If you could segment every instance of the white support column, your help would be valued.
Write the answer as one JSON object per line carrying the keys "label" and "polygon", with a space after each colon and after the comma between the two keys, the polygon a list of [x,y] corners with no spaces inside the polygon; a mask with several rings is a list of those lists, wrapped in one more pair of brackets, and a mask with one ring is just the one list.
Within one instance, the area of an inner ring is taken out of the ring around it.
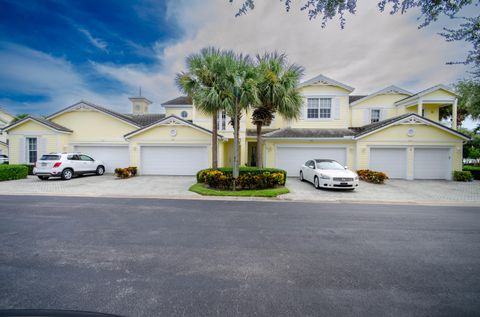
{"label": "white support column", "polygon": [[459,99],[455,98],[453,103],[452,106],[452,123],[451,127],[456,130],[457,128],[457,108],[458,100]]}
{"label": "white support column", "polygon": [[423,103],[422,99],[419,99],[417,109],[418,110],[417,113],[419,116],[422,116],[423,108]]}

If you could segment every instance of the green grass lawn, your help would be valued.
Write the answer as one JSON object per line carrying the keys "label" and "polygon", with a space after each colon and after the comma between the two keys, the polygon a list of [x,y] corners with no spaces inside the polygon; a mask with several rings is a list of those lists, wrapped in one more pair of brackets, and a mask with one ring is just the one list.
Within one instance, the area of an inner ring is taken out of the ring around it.
{"label": "green grass lawn", "polygon": [[201,195],[210,196],[228,196],[251,197],[276,197],[279,195],[289,193],[288,188],[282,187],[271,189],[249,190],[241,190],[237,191],[221,190],[212,189],[207,187],[204,184],[198,183],[193,185],[188,189],[191,191],[197,193]]}

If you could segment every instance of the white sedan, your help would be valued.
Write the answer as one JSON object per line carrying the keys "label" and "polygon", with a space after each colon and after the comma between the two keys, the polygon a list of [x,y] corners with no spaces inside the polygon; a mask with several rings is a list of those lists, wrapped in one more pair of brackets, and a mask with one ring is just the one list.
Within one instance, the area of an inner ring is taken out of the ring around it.
{"label": "white sedan", "polygon": [[300,173],[300,181],[308,181],[314,184],[315,188],[350,189],[348,190],[353,190],[358,187],[358,175],[354,172],[343,166],[334,160],[324,159],[315,159],[307,161],[301,168]]}

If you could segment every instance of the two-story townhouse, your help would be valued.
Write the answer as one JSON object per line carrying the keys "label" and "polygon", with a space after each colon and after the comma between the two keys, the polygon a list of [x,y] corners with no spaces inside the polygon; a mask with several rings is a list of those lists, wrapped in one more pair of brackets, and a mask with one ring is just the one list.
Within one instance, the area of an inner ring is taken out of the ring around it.
{"label": "two-story townhouse", "polygon": [[[453,170],[461,170],[462,144],[468,137],[456,131],[456,126],[446,127],[439,122],[439,108],[452,106],[455,122],[457,101],[455,93],[445,86],[438,85],[415,94],[395,86],[391,86],[366,96],[352,96],[354,88],[322,75],[301,83],[299,88],[305,100],[299,120],[286,120],[277,115],[270,126],[264,128],[264,166],[285,168],[290,176],[298,176],[299,167],[307,160],[314,158],[332,158],[354,169],[368,168],[386,172],[391,178],[420,179],[450,179]],[[165,114],[149,114],[150,101],[144,97],[132,97],[132,113],[124,114],[84,101],[78,103],[57,112],[44,119],[29,117],[8,126],[4,130],[10,133],[11,162],[32,163],[42,154],[49,152],[80,151],[104,160],[110,173],[114,168],[130,165],[138,166],[141,175],[194,175],[198,170],[211,166],[211,131],[212,117],[197,110],[188,97],[180,97],[163,103]],[[243,114],[240,127],[240,160],[242,165],[254,165],[256,146],[255,126],[251,123],[251,109]],[[228,116],[223,111],[219,115],[218,158],[220,166],[231,166],[233,154],[233,130]]]}

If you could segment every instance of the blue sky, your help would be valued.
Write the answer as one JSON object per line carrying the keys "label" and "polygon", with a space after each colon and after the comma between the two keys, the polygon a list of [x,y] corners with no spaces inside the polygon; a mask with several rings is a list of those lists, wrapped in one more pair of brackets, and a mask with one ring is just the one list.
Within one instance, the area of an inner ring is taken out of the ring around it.
{"label": "blue sky", "polygon": [[464,43],[447,43],[436,33],[449,21],[445,19],[418,31],[417,12],[393,16],[378,12],[374,1],[360,1],[356,16],[347,16],[347,27],[342,31],[336,20],[330,22],[324,30],[320,28],[320,21],[311,21],[294,5],[291,13],[286,13],[282,4],[275,0],[256,1],[256,9],[240,19],[234,17],[240,0],[231,4],[226,0],[169,0],[165,1],[147,0],[67,0],[0,0],[0,105],[13,113],[48,114],[83,99],[124,112],[129,110],[128,96],[136,95],[141,85],[143,94],[154,101],[153,112],[161,111],[160,103],[179,95],[173,80],[175,73],[183,70],[185,57],[203,47],[211,45],[253,54],[276,50],[287,53],[291,60],[306,67],[306,79],[322,73],[354,87],[357,94],[373,92],[393,83],[415,92],[439,83],[449,84],[466,76],[466,67],[459,65],[445,65],[447,61],[463,59],[468,48]]}

